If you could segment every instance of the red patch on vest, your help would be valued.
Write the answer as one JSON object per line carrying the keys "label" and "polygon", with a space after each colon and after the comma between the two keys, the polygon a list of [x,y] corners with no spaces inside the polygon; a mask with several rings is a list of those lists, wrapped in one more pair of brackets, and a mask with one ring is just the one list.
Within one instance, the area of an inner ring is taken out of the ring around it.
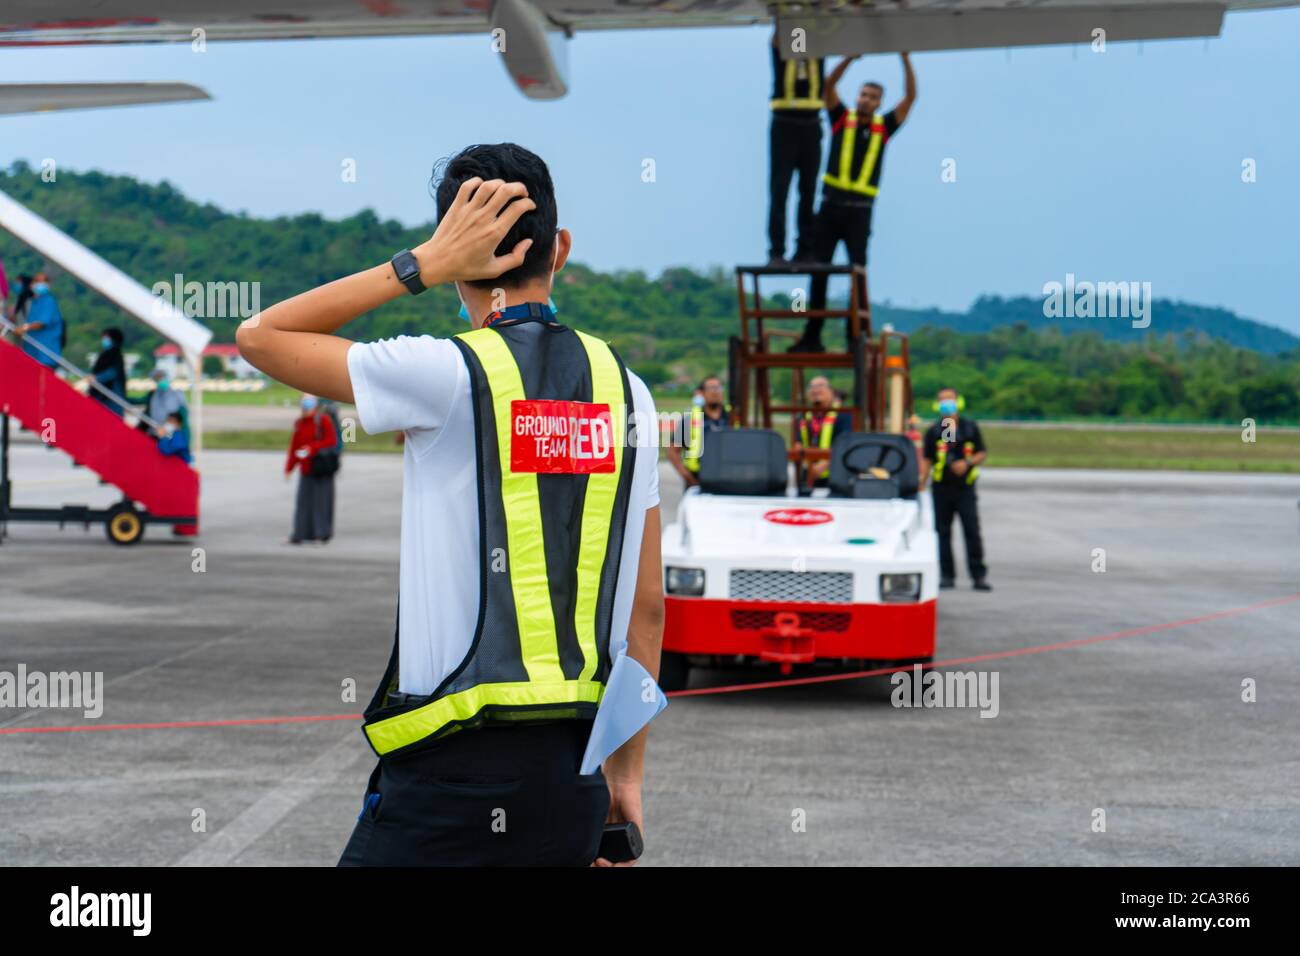
{"label": "red patch on vest", "polygon": [[511,404],[510,468],[512,472],[577,474],[612,473],[616,470],[612,418],[609,405],[559,400],[514,400]]}

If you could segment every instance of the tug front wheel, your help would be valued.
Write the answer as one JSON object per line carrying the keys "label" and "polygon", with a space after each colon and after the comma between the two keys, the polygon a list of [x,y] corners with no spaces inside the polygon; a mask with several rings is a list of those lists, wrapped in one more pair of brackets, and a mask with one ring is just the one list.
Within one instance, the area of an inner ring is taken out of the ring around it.
{"label": "tug front wheel", "polygon": [[686,655],[673,652],[661,652],[661,658],[658,685],[666,693],[685,689],[688,683],[690,665]]}
{"label": "tug front wheel", "polygon": [[144,535],[144,521],[134,507],[126,502],[121,502],[110,510],[105,523],[105,532],[109,540],[118,545],[130,545],[139,541]]}

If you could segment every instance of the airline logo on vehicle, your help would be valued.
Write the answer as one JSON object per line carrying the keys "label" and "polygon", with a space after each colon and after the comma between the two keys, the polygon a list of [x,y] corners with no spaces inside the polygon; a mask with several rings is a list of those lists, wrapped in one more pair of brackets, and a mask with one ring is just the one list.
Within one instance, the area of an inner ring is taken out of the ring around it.
{"label": "airline logo on vehicle", "polygon": [[609,404],[556,400],[514,400],[511,404],[511,431],[510,452],[512,472],[580,474],[613,473],[616,469],[611,412]]}
{"label": "airline logo on vehicle", "polygon": [[785,508],[767,511],[763,516],[765,520],[779,524],[802,526],[823,524],[834,520],[830,513],[822,510],[802,508]]}

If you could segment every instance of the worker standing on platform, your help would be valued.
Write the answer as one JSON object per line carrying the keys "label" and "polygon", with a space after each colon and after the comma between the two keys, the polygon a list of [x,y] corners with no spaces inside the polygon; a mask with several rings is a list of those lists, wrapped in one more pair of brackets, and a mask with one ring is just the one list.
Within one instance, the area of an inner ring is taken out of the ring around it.
{"label": "worker standing on platform", "polygon": [[[807,390],[808,403],[813,407],[797,419],[794,440],[795,450],[818,449],[828,452],[835,438],[851,430],[851,416],[840,412],[836,398],[828,379],[823,376],[817,376],[810,381]],[[809,461],[807,469],[809,486],[822,487],[827,486],[831,462],[827,459]]]}
{"label": "worker standing on platform", "polygon": [[729,427],[730,409],[725,403],[725,394],[720,376],[710,375],[702,381],[693,400],[686,438],[686,454],[675,444],[669,444],[667,451],[669,461],[688,487],[698,486],[702,460],[705,433]]}
{"label": "worker standing on platform", "polygon": [[[865,266],[875,198],[878,192],[885,148],[889,140],[907,118],[916,98],[917,88],[909,54],[901,53],[905,76],[905,95],[893,109],[882,115],[878,113],[884,93],[882,84],[872,81],[860,86],[854,109],[846,109],[837,94],[836,85],[856,56],[842,59],[826,81],[825,103],[832,129],[832,140],[823,182],[822,198],[816,221],[814,261],[831,264],[840,241],[846,245],[850,264]],[[822,352],[821,330],[824,319],[810,318],[800,339],[790,348],[790,352]],[[827,275],[812,276],[809,308],[814,311],[826,308]]]}
{"label": "worker standing on platform", "polygon": [[937,393],[940,420],[930,426],[924,436],[921,487],[931,480],[936,529],[939,539],[941,588],[952,588],[955,583],[955,565],[951,542],[951,533],[954,516],[960,517],[964,536],[967,562],[975,590],[990,591],[979,523],[975,485],[979,475],[979,466],[986,460],[987,452],[977,422],[960,414],[965,403],[954,389],[946,388]]}
{"label": "worker standing on platform", "polygon": [[771,42],[772,53],[773,87],[771,98],[769,220],[768,226],[770,265],[785,265],[787,206],[788,194],[794,174],[798,174],[797,232],[794,255],[795,263],[812,259],[817,172],[821,161],[824,62],[819,57],[785,58],[789,52],[790,37],[786,37],[783,45],[779,32],[774,30]]}

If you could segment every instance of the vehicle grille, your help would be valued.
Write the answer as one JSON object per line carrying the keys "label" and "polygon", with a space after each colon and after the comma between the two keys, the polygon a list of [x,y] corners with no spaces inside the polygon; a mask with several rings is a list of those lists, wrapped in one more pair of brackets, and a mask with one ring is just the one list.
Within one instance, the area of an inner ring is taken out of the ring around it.
{"label": "vehicle grille", "polygon": [[[846,612],[832,612],[814,611],[812,612],[798,612],[799,627],[822,632],[833,632],[842,633],[848,631],[852,616]],[[766,610],[731,610],[731,626],[737,630],[766,630],[774,627],[776,611]]]}
{"label": "vehicle grille", "polygon": [[836,603],[851,603],[853,595],[853,576],[851,572],[744,570],[730,571],[730,597],[734,600],[783,602]]}

